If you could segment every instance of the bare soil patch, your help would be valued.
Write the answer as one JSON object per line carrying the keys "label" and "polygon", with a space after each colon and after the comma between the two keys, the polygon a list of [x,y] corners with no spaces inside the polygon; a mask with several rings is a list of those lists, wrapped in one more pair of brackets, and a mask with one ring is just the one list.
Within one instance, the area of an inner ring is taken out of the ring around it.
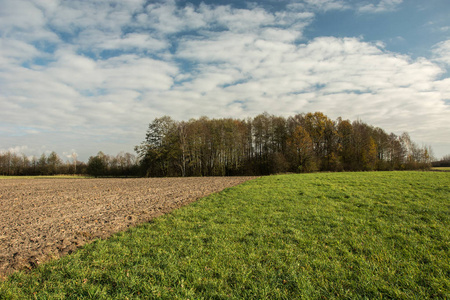
{"label": "bare soil patch", "polygon": [[16,179],[0,180],[0,277],[3,278],[16,270],[30,269],[45,261],[71,253],[79,247],[97,238],[106,238],[131,226],[148,221],[153,218],[190,203],[209,194],[237,185],[255,177],[206,177],[204,178],[166,178],[112,179]]}

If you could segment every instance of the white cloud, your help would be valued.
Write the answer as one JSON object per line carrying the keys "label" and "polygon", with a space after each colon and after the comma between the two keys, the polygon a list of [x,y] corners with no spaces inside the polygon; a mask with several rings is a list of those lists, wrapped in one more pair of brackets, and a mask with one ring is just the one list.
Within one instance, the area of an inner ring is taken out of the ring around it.
{"label": "white cloud", "polygon": [[0,38],[0,65],[4,66],[8,64],[20,64],[30,60],[42,54],[37,50],[34,46],[27,43],[23,41],[18,40],[9,38]]}
{"label": "white cloud", "polygon": [[202,10],[206,20],[212,25],[212,27],[216,26],[225,28],[232,32],[251,32],[258,29],[262,26],[271,25],[274,21],[274,15],[260,8],[256,8],[251,10],[247,9],[236,9],[229,6],[219,6],[212,8],[203,5]]}
{"label": "white cloud", "polygon": [[32,2],[21,0],[14,1],[0,0],[0,26],[2,34],[2,38],[12,38],[28,42],[37,41],[44,41],[57,42],[58,38],[56,34],[48,30],[45,26],[47,21],[43,12],[36,6]]}
{"label": "white cloud", "polygon": [[323,11],[334,10],[341,10],[348,9],[349,7],[344,1],[340,0],[304,0],[307,5],[307,7],[311,7],[315,9]]}
{"label": "white cloud", "polygon": [[63,154],[63,158],[66,158],[67,161],[73,162],[77,160],[78,155],[75,149],[71,149],[70,151],[65,151],[61,154]]}
{"label": "white cloud", "polygon": [[403,0],[381,0],[376,4],[370,3],[359,6],[359,12],[364,13],[376,13],[387,12],[395,10],[401,4],[402,4]]}
{"label": "white cloud", "polygon": [[[437,90],[440,94],[440,97],[439,97],[442,103],[441,108],[443,104],[444,105],[445,102],[447,102],[447,108],[446,108],[448,111],[448,106],[450,106],[450,78],[446,78],[441,80],[433,82],[436,92]],[[443,106],[444,108],[446,107],[444,106]]]}
{"label": "white cloud", "polygon": [[441,63],[443,63],[450,67],[450,40],[446,40],[435,45],[432,50],[433,54],[435,60]]}
{"label": "white cloud", "polygon": [[117,57],[111,58],[101,63],[106,80],[104,88],[111,89],[128,89],[141,91],[144,90],[161,90],[170,89],[173,83],[173,77],[178,70],[177,68],[165,62],[148,58],[143,58],[133,55],[124,55]]}
{"label": "white cloud", "polygon": [[133,14],[142,10],[143,1],[139,0],[133,1],[110,1],[106,0],[90,1],[73,0],[61,2],[59,6],[55,9],[49,9],[48,18],[50,25],[60,31],[74,34],[78,31],[95,28],[107,32],[120,32],[123,25],[127,25],[131,22]]}
{"label": "white cloud", "polygon": [[5,151],[6,150],[1,151],[9,152],[17,154],[21,154],[27,152],[29,149],[29,147],[25,145],[21,145],[23,146],[19,146],[11,147]]}
{"label": "white cloud", "polygon": [[[297,112],[322,111],[334,118],[339,116],[352,119],[361,118],[365,121],[390,131],[409,131],[425,142],[430,142],[434,139],[438,139],[442,132],[430,134],[434,126],[450,126],[448,118],[449,108],[442,102],[443,84],[436,86],[436,80],[444,71],[428,60],[421,58],[413,61],[409,56],[386,52],[380,45],[364,42],[355,38],[338,38],[328,37],[318,38],[298,46],[285,42],[263,40],[251,34],[243,35],[227,33],[213,39],[203,40],[190,40],[181,44],[179,55],[184,58],[199,62],[204,66],[215,64],[214,70],[210,67],[203,67],[193,81],[182,86],[188,91],[199,93],[198,98],[210,99],[209,103],[202,103],[202,110],[209,112],[211,116],[219,116],[228,112],[233,115],[240,113],[243,117],[249,114],[254,115],[264,110],[281,114],[292,114]],[[214,110],[217,106],[230,108],[226,112]],[[428,119],[428,115],[433,115],[432,120]],[[449,134],[449,129],[441,129]],[[207,90],[199,88],[207,86]],[[421,124],[420,129],[415,125]]]}
{"label": "white cloud", "polygon": [[95,94],[99,91],[106,93],[123,89],[138,90],[136,91],[148,90],[169,89],[173,83],[173,77],[178,70],[175,66],[165,62],[132,54],[127,54],[114,57],[104,60],[97,60],[81,55],[76,54],[70,49],[65,49],[57,52],[55,56],[56,60],[50,64],[48,68],[40,70],[52,77],[54,81],[59,81],[73,88],[82,94],[86,94],[90,95]]}
{"label": "white cloud", "polygon": [[[340,116],[352,119],[362,118],[366,122],[399,133],[404,130],[426,142],[439,141],[450,134],[449,107],[443,100],[450,98],[448,79],[439,79],[444,72],[439,66],[424,58],[416,59],[386,51],[381,43],[369,43],[357,38],[321,37],[306,41],[303,32],[316,16],[310,11],[340,10],[349,8],[343,1],[323,0],[309,0],[300,5],[291,4],[286,11],[270,12],[257,6],[246,9],[217,5],[179,6],[174,0],[144,5],[144,1],[40,1],[1,1],[12,16],[0,17],[0,104],[0,132],[3,142],[12,145],[27,144],[30,150],[57,147],[70,154],[77,148],[81,161],[101,150],[108,152],[129,151],[144,137],[147,122],[166,113],[176,119],[187,119],[204,115],[212,117],[249,117],[265,111],[285,116],[302,112],[321,111],[333,118]],[[360,6],[361,12],[379,12],[395,9],[402,1],[382,1],[374,5]],[[436,61],[450,64],[448,42],[442,42],[433,49]],[[103,147],[115,147],[112,151]]]}
{"label": "white cloud", "polygon": [[157,31],[158,33],[163,35],[176,33],[180,31],[197,29],[206,25],[203,15],[195,11],[192,6],[187,6],[179,10],[174,0],[169,0],[164,2],[149,4],[146,8],[145,12],[143,12],[137,17],[138,23],[141,26],[151,28]]}
{"label": "white cloud", "polygon": [[8,1],[4,0],[0,2],[1,6],[0,15],[0,27],[7,32],[13,29],[16,29],[29,32],[29,31],[43,26],[46,21],[43,14],[41,10],[35,6],[32,2],[20,0],[14,1]]}
{"label": "white cloud", "polygon": [[86,49],[99,51],[106,50],[115,50],[119,49],[122,51],[129,51],[133,50],[155,52],[168,48],[169,44],[165,41],[156,39],[147,34],[137,33],[130,33],[122,36],[112,35],[106,35],[102,32],[95,30],[82,32],[84,33],[79,36],[79,44]]}

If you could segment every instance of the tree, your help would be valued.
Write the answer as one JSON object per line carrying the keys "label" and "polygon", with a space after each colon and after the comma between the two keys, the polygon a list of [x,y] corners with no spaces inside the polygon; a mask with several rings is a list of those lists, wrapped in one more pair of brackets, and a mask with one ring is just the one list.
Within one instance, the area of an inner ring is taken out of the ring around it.
{"label": "tree", "polygon": [[364,169],[366,170],[370,170],[370,171],[375,169],[377,162],[377,146],[374,139],[371,137],[369,137],[368,141],[363,150],[363,159]]}
{"label": "tree", "polygon": [[51,152],[47,159],[47,171],[49,175],[53,175],[58,174],[59,170],[60,167],[63,163],[59,156],[58,156],[56,152],[52,151],[54,152]]}
{"label": "tree", "polygon": [[89,159],[87,167],[87,173],[92,176],[97,177],[106,175],[107,167],[106,162],[105,164],[104,153],[100,152],[95,156],[93,156],[89,157]]}
{"label": "tree", "polygon": [[261,114],[255,117],[252,122],[253,136],[255,162],[258,167],[257,173],[262,174],[270,174],[269,161],[269,154],[272,153],[271,140],[272,135],[271,132],[272,131],[271,124],[271,116],[266,112],[263,114]]}
{"label": "tree", "polygon": [[10,168],[12,175],[20,175],[21,162],[21,158],[15,153],[11,153],[10,160]]}
{"label": "tree", "polygon": [[399,170],[404,168],[404,162],[405,150],[398,136],[392,133],[389,136],[388,142],[387,155],[386,159],[388,163],[390,170]]}
{"label": "tree", "polygon": [[48,171],[47,158],[45,154],[46,153],[42,153],[42,154],[39,159],[37,164],[38,166],[39,174],[42,175],[48,175]]}
{"label": "tree", "polygon": [[322,113],[320,112],[316,112],[314,113],[309,113],[305,115],[301,123],[310,136],[313,142],[315,155],[320,163],[321,170],[329,170],[332,159],[335,157],[334,150],[336,149],[337,137],[335,126],[334,122]]}
{"label": "tree", "polygon": [[171,167],[175,165],[180,152],[177,127],[177,122],[173,121],[169,116],[164,116],[160,118],[155,118],[153,122],[149,124],[145,139],[143,143],[134,149],[142,160],[145,173],[149,176],[166,176],[175,175],[176,171]]}
{"label": "tree", "polygon": [[74,151],[71,155],[73,162],[74,170],[73,174],[76,174],[77,170],[77,160],[78,154],[75,152]]}
{"label": "tree", "polygon": [[189,153],[187,147],[188,147],[187,142],[187,125],[185,122],[181,122],[178,126],[178,137],[180,149],[180,155],[178,160],[177,163],[181,170],[181,176],[184,177],[186,176],[186,170],[188,159],[189,159],[188,155]]}
{"label": "tree", "polygon": [[343,120],[339,118],[337,126],[337,134],[338,138],[337,145],[337,151],[342,163],[342,168],[345,170],[352,170],[354,157],[355,154],[353,142],[353,128],[351,123],[347,120]]}
{"label": "tree", "polygon": [[433,167],[450,167],[450,154],[443,156],[439,161],[435,161],[432,163]]}
{"label": "tree", "polygon": [[314,151],[314,147],[313,142],[308,132],[301,126],[297,126],[294,132],[287,142],[294,154],[294,158],[293,162],[296,167],[297,171],[302,172],[308,172],[315,171],[317,167],[316,164],[316,159]]}

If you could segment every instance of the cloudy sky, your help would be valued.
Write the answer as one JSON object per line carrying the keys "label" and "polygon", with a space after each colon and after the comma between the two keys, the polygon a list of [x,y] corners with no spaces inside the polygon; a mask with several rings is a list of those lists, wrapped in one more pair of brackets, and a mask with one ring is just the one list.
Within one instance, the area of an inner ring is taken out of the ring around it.
{"label": "cloudy sky", "polygon": [[54,150],[63,158],[75,151],[83,161],[100,150],[106,153],[131,152],[144,138],[148,124],[156,117],[168,115],[179,121],[206,115],[211,118],[230,117],[241,118],[252,117],[263,112],[287,117],[299,113],[321,111],[331,118],[358,119],[396,134],[407,131],[418,145],[431,145],[437,158],[450,153],[450,3],[446,0],[271,0],[248,2],[240,0],[164,1],[0,0],[0,150],[12,150],[29,155],[35,155]]}

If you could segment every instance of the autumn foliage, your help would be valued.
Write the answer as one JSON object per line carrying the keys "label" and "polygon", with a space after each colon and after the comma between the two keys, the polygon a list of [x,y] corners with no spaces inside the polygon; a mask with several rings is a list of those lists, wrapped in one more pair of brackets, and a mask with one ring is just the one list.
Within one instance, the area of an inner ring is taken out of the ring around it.
{"label": "autumn foliage", "polygon": [[176,121],[167,116],[155,119],[149,125],[145,140],[135,149],[139,156],[143,172],[148,176],[218,176],[241,175],[262,175],[285,172],[340,171],[429,169],[431,160],[430,156],[431,148],[419,147],[412,141],[406,132],[399,136],[392,133],[388,134],[382,129],[371,126],[360,121],[353,121],[338,119],[334,122],[321,112],[314,112],[286,118],[263,113],[253,118],[244,120],[228,118],[218,119],[211,119],[204,117],[187,121]]}

